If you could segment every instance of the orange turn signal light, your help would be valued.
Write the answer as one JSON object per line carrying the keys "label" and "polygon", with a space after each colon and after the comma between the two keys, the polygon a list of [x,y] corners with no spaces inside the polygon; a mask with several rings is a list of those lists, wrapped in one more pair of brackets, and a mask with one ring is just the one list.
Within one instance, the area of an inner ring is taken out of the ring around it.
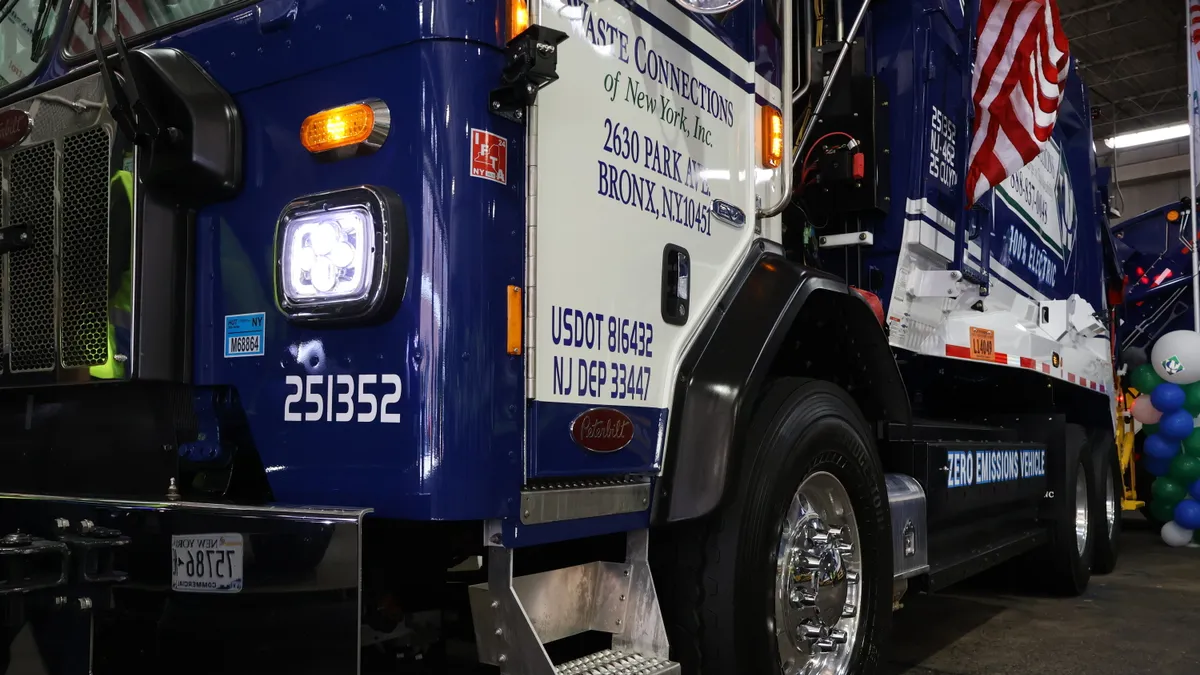
{"label": "orange turn signal light", "polygon": [[310,153],[317,154],[345,147],[361,145],[369,140],[376,129],[377,117],[375,107],[367,103],[356,103],[322,111],[312,115],[303,121],[301,131],[301,142]]}
{"label": "orange turn signal light", "polygon": [[1179,221],[1181,216],[1180,211],[1172,209],[1167,212],[1166,218],[1169,223],[1174,223]]}
{"label": "orange turn signal light", "polygon": [[784,135],[782,114],[780,110],[770,105],[763,105],[761,109],[761,128],[760,149],[762,166],[766,168],[778,168],[782,164],[784,145]]}

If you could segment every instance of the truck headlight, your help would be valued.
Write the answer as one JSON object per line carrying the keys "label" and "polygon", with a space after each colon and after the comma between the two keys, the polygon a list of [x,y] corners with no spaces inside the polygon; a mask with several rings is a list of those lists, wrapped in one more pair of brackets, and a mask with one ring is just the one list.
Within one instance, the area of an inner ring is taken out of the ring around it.
{"label": "truck headlight", "polygon": [[277,224],[275,241],[277,266],[276,297],[280,310],[293,321],[327,322],[365,319],[380,314],[403,294],[408,251],[408,235],[400,198],[389,189],[373,186],[361,186],[299,198],[286,206]]}

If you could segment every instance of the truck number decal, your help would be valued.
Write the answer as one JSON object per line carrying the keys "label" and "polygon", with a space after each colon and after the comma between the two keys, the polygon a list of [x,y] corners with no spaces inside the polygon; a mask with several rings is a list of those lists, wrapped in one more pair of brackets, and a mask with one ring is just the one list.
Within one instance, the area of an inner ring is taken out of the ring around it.
{"label": "truck number decal", "polygon": [[[400,376],[396,374],[338,374],[333,375],[290,375],[286,377],[286,384],[292,391],[287,395],[284,405],[284,421],[289,422],[353,422],[368,423],[378,421],[384,423],[400,423],[401,413],[393,411],[393,406],[401,400],[402,384]],[[389,392],[378,396],[380,385]]]}
{"label": "truck number decal", "polygon": [[[629,358],[653,358],[654,325],[649,322],[568,307],[551,306],[551,338],[555,347],[598,352]],[[651,366],[633,362],[561,355],[555,354],[553,358],[553,390],[555,394],[615,400],[646,401],[651,390]]]}
{"label": "truck number decal", "polygon": [[956,127],[952,120],[935,106],[931,106],[929,160],[929,173],[946,187],[953,190],[958,184],[958,178],[955,166],[956,162]]}

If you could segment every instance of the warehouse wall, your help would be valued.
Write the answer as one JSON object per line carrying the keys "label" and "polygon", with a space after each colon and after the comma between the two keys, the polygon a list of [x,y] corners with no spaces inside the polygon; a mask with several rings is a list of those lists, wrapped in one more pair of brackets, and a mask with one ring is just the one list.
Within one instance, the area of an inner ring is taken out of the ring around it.
{"label": "warehouse wall", "polygon": [[1115,160],[1117,182],[1120,188],[1119,193],[1114,189],[1114,203],[1121,213],[1121,217],[1112,219],[1114,223],[1189,195],[1188,176],[1188,145],[1186,140],[1176,141],[1114,152],[1097,142],[1098,162],[1103,165],[1112,166]]}

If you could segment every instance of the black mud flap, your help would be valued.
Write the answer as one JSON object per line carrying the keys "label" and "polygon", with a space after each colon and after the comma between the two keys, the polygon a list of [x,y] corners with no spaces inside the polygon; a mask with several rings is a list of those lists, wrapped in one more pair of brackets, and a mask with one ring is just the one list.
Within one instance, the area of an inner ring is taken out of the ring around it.
{"label": "black mud flap", "polygon": [[160,672],[191,675],[269,673],[351,675],[359,672],[362,526],[367,510],[240,506],[175,502],[151,503],[0,494],[0,674],[97,675]]}

